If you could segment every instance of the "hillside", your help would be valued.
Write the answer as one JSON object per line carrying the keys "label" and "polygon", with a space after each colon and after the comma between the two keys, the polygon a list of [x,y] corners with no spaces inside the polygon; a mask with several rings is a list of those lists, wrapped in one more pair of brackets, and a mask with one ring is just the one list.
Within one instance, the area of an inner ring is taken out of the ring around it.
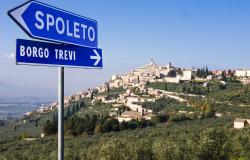
{"label": "hillside", "polygon": [[[65,98],[64,126],[65,136],[65,158],[69,160],[75,159],[94,160],[98,159],[109,160],[143,160],[141,159],[150,160],[205,160],[209,159],[218,160],[231,160],[240,159],[247,160],[249,156],[250,137],[249,132],[249,128],[244,120],[244,126],[239,129],[234,129],[234,123],[236,118],[249,118],[250,112],[248,100],[248,93],[249,85],[243,85],[240,81],[232,80],[232,77],[224,77],[223,80],[218,75],[211,79],[199,77],[195,74],[188,77],[184,76],[185,72],[192,73],[194,71],[180,70],[176,67],[171,67],[161,68],[152,62],[151,64],[145,67],[132,71],[125,75],[118,75],[112,76],[111,80],[102,85],[95,88],[80,92]],[[0,122],[0,154],[0,159],[56,159],[57,153],[57,103],[49,105],[43,112],[33,112],[17,121]],[[176,71],[175,77],[177,74],[182,76],[182,80],[177,83],[169,82],[169,76],[173,75],[172,71]],[[164,76],[159,77],[157,72],[162,72],[167,71]],[[41,137],[42,133],[46,137]],[[202,74],[210,74],[208,72]]]}

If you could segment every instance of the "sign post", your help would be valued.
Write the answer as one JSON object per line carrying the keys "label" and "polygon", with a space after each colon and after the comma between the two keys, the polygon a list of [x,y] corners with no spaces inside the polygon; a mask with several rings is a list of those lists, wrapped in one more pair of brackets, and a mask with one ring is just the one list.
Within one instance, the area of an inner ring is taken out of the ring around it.
{"label": "sign post", "polygon": [[58,160],[64,160],[64,67],[58,67]]}
{"label": "sign post", "polygon": [[58,42],[59,44],[26,40],[17,39],[16,44],[16,60],[17,64],[35,65],[58,66],[58,160],[64,160],[64,67],[101,68],[103,67],[102,54],[102,50],[98,48],[97,29],[97,21],[57,8],[37,1],[31,0],[9,11],[8,14],[13,21],[29,36],[32,38],[53,42]]}

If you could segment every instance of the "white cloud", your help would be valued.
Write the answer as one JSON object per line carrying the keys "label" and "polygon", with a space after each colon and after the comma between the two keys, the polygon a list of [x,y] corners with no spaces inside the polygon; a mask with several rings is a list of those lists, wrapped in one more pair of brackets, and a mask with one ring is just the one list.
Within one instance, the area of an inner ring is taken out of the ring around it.
{"label": "white cloud", "polygon": [[6,56],[8,57],[6,58],[11,59],[15,59],[15,55],[16,54],[12,53]]}
{"label": "white cloud", "polygon": [[15,54],[13,53],[9,53],[11,54],[0,54],[0,59],[4,60],[9,59],[15,59]]}

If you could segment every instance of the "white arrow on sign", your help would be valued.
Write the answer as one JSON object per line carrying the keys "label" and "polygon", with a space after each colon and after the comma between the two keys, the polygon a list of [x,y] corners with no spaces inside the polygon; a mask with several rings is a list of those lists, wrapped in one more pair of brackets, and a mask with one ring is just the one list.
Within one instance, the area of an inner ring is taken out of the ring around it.
{"label": "white arrow on sign", "polygon": [[30,6],[31,2],[28,3],[20,7],[15,9],[16,10],[12,10],[8,13],[11,17],[13,19],[18,23],[19,23],[24,30],[30,34],[31,34],[31,32],[29,28],[25,22],[22,16],[22,14],[26,11],[29,6]]}
{"label": "white arrow on sign", "polygon": [[94,49],[93,48],[93,52],[97,55],[95,56],[90,56],[90,59],[95,59],[96,61],[95,60],[94,66],[95,66],[100,62],[101,58],[101,57],[98,52]]}

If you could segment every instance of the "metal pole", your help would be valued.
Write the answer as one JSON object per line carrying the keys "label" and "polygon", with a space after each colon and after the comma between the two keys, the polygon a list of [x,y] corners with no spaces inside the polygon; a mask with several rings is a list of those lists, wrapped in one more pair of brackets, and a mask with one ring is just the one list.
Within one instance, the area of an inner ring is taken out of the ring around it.
{"label": "metal pole", "polygon": [[58,67],[58,160],[64,160],[64,67]]}

